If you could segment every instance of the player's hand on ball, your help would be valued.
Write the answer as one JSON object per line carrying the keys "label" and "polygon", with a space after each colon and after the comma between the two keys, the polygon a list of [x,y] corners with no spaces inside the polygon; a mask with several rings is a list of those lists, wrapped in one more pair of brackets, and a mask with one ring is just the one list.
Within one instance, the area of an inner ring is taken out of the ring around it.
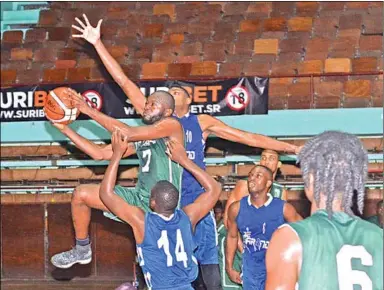
{"label": "player's hand on ball", "polygon": [[174,161],[178,163],[182,164],[184,160],[188,159],[184,146],[179,142],[175,140],[170,140],[166,142],[167,146],[167,150],[166,152],[169,157]]}
{"label": "player's hand on ball", "polygon": [[126,151],[128,147],[128,141],[127,137],[122,135],[120,130],[116,128],[112,134],[111,141],[112,139],[112,144],[113,154],[117,154],[121,158]]}
{"label": "player's hand on ball", "polygon": [[73,28],[82,33],[80,34],[73,34],[72,37],[75,38],[82,38],[94,45],[100,40],[100,30],[101,24],[103,20],[101,19],[99,20],[97,25],[96,27],[92,27],[86,15],[84,13],[83,15],[85,23],[85,24],[78,18],[76,17],[75,19],[78,23],[81,26],[72,25]]}
{"label": "player's hand on ball", "polygon": [[87,109],[88,111],[90,108],[85,101],[83,96],[74,90],[70,88],[68,88],[67,91],[67,98],[69,98],[73,103],[73,104],[80,112],[85,113]]}
{"label": "player's hand on ball", "polygon": [[[59,130],[61,131],[65,131],[64,130],[67,126],[67,125],[60,123],[55,122],[48,117],[46,113],[46,117],[51,123],[51,124]],[[45,109],[46,108],[42,109],[45,110]]]}
{"label": "player's hand on ball", "polygon": [[232,270],[227,271],[229,278],[234,282],[240,284],[242,284],[242,280],[239,272],[234,270],[235,269],[230,269]]}

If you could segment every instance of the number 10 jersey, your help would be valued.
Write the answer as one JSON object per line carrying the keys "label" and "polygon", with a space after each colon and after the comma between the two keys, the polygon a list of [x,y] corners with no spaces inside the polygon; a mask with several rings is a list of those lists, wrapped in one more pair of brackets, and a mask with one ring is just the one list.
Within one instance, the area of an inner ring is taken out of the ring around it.
{"label": "number 10 jersey", "polygon": [[192,289],[191,284],[197,277],[198,269],[197,262],[193,254],[195,247],[193,239],[192,225],[188,216],[181,210],[177,210],[168,218],[159,214],[148,212],[145,217],[145,231],[143,243],[137,245],[137,254],[148,288],[155,290],[158,289]]}

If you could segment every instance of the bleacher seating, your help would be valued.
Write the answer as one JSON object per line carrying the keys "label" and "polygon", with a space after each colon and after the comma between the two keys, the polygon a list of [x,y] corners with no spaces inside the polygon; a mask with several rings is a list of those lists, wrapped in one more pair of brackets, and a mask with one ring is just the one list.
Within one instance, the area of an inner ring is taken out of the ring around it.
{"label": "bleacher seating", "polygon": [[1,38],[3,38],[3,33],[6,31],[22,31],[24,39],[26,31],[37,26],[39,18],[40,12],[43,9],[49,9],[49,3],[45,1],[36,2],[32,1],[17,1],[13,2],[1,2],[1,16],[0,20]]}

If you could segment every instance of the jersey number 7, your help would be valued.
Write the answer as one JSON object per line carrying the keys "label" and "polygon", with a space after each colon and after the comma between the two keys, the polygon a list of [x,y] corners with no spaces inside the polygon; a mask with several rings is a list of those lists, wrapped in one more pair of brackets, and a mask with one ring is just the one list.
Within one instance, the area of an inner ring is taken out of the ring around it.
{"label": "jersey number 7", "polygon": [[[184,245],[180,229],[176,229],[176,244],[174,252],[175,253],[176,261],[179,262],[183,262],[184,267],[186,268],[188,259],[187,255],[184,249]],[[159,249],[163,248],[165,254],[167,258],[167,267],[171,267],[173,264],[173,258],[171,254],[170,253],[170,248],[167,230],[163,230],[162,229],[161,236],[157,242],[158,246]]]}

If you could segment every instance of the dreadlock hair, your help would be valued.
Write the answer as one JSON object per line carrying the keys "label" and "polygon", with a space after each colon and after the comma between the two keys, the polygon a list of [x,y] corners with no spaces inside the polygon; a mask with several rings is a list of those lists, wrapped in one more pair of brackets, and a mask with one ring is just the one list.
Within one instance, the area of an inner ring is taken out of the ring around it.
{"label": "dreadlock hair", "polygon": [[177,206],[179,199],[179,193],[176,187],[171,183],[165,180],[162,180],[157,182],[151,191],[151,196],[155,201],[157,206],[163,211],[167,211],[167,212],[175,210]]}
{"label": "dreadlock hair", "polygon": [[[304,183],[307,188],[309,187],[309,176],[313,173],[314,181],[314,199],[318,207],[321,193],[327,198],[326,203],[326,210],[330,219],[332,216],[332,205],[335,197],[340,199],[345,212],[353,217],[354,215],[351,208],[354,192],[357,192],[357,199],[358,211],[363,214],[365,181],[367,176],[368,162],[367,153],[359,139],[354,135],[342,132],[334,131],[327,131],[316,136],[307,142],[300,152],[298,158],[303,176]],[[336,194],[342,195],[336,197]]]}

